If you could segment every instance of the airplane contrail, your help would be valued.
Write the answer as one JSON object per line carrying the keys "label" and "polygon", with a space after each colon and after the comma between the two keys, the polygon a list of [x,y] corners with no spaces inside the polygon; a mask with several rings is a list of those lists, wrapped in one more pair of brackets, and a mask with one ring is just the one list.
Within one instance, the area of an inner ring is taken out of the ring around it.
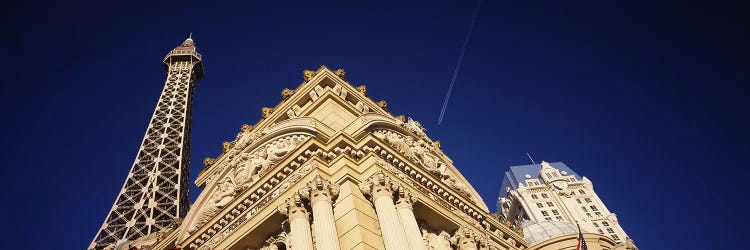
{"label": "airplane contrail", "polygon": [[442,109],[439,116],[438,125],[442,123],[447,106],[459,71],[461,66],[466,49],[477,20],[480,7],[481,7],[482,0],[479,0],[476,8],[474,14],[470,27],[460,51],[459,57],[456,64],[451,80],[450,85],[443,103]]}

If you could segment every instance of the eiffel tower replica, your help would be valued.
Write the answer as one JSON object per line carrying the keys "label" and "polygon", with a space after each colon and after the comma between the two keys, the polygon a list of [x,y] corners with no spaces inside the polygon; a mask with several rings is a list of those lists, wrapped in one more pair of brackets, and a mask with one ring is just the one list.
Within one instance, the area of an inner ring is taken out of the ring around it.
{"label": "eiffel tower replica", "polygon": [[90,245],[88,249],[114,249],[118,244],[122,244],[177,225],[188,211],[188,183],[190,152],[191,118],[194,89],[198,81],[203,77],[204,71],[201,56],[197,51],[191,35],[179,46],[170,51],[164,59],[167,76],[165,84],[132,167],[111,209]]}

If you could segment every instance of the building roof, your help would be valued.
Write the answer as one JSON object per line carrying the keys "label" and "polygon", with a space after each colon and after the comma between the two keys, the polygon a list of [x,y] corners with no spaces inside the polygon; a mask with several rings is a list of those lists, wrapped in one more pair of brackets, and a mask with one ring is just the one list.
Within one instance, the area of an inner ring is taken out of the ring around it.
{"label": "building roof", "polygon": [[[507,194],[506,189],[509,187],[514,190],[518,188],[518,183],[524,183],[526,178],[525,176],[528,175],[533,179],[540,179],[539,174],[541,166],[540,164],[530,164],[528,165],[511,166],[509,171],[505,172],[502,182],[499,197],[500,198],[506,197]],[[574,175],[579,181],[582,178],[570,168],[562,162],[554,162],[549,164],[553,167],[560,170],[561,172],[564,171],[569,175]]]}
{"label": "building roof", "polygon": [[530,246],[536,245],[536,244],[544,241],[562,236],[573,234],[578,234],[578,229],[576,225],[575,225],[560,221],[543,221],[535,223],[528,221],[522,225],[524,238]]}

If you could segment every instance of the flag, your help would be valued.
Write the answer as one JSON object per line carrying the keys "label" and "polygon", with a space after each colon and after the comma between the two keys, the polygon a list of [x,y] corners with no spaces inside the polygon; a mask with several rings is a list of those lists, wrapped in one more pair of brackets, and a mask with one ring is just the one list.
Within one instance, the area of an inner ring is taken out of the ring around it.
{"label": "flag", "polygon": [[578,241],[577,245],[576,250],[586,250],[588,249],[584,238],[581,231],[580,226],[577,222],[577,224],[579,233],[578,237]]}

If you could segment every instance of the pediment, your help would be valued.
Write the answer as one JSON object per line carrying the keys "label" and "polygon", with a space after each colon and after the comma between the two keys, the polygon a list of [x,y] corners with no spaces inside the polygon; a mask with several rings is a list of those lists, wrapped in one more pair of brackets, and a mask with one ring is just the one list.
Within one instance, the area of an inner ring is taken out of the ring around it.
{"label": "pediment", "polygon": [[[327,111],[342,112],[337,115],[347,119],[365,114],[372,113],[388,116],[393,116],[366,95],[366,87],[363,85],[356,88],[346,81],[344,71],[340,69],[335,72],[322,65],[317,71],[304,71],[305,81],[293,90],[285,89],[282,93],[282,102],[275,107],[264,109],[264,118],[255,125],[260,129],[288,119],[292,119],[300,117],[315,117],[322,121],[327,118],[320,114]],[[352,115],[343,113],[345,110]],[[333,98],[337,105],[331,101]]]}

